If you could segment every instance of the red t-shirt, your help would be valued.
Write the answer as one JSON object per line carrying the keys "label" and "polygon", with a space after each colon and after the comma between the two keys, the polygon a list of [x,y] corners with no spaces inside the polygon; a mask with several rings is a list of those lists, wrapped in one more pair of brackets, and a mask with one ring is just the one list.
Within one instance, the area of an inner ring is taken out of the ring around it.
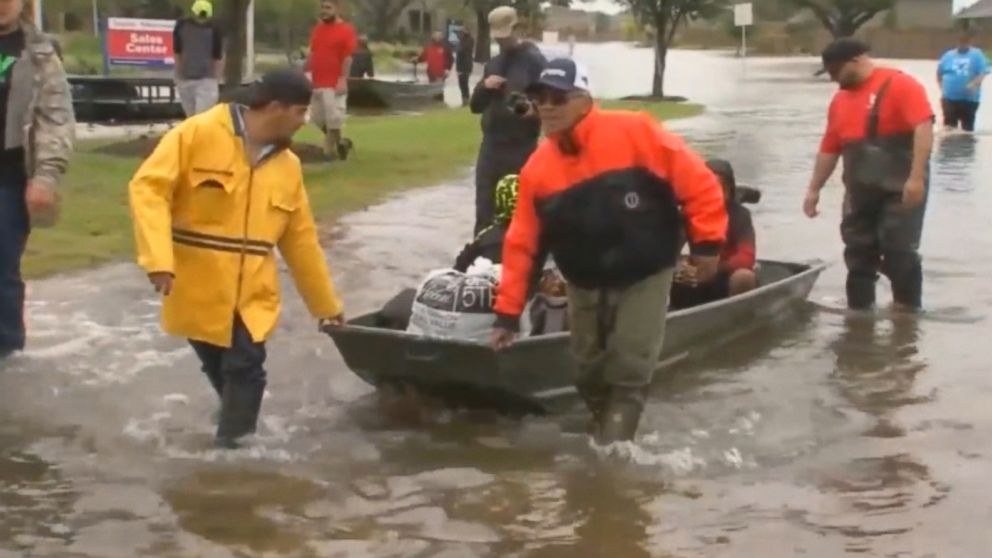
{"label": "red t-shirt", "polygon": [[891,75],[892,79],[879,107],[879,120],[877,133],[881,136],[911,132],[919,125],[933,118],[934,114],[923,86],[914,78],[898,70],[889,68],[878,68],[873,71],[869,78],[855,89],[841,89],[836,92],[829,107],[827,127],[820,146],[820,153],[839,154],[845,144],[865,138],[869,112],[877,92]]}
{"label": "red t-shirt", "polygon": [[357,47],[357,35],[352,25],[343,21],[337,20],[331,23],[320,22],[312,32],[310,43],[310,54],[308,68],[312,75],[313,84],[315,88],[333,88],[338,85],[338,81],[342,76],[343,62],[352,55]]}

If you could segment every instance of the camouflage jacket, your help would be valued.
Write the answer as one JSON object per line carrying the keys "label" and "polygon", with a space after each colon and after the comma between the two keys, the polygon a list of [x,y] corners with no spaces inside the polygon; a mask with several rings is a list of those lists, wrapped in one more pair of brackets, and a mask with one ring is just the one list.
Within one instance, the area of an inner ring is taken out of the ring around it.
{"label": "camouflage jacket", "polygon": [[15,64],[12,70],[8,100],[5,136],[6,148],[24,147],[28,177],[54,188],[59,184],[67,168],[75,133],[75,125],[70,86],[53,42],[30,24],[22,23],[25,34],[25,54]]}

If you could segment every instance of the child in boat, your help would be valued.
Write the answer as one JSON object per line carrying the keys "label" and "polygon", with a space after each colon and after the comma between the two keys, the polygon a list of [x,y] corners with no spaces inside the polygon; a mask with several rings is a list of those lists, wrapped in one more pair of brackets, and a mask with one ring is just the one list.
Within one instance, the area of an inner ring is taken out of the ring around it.
{"label": "child in boat", "polygon": [[709,159],[706,164],[718,177],[722,183],[729,221],[726,242],[720,256],[719,270],[714,279],[707,283],[699,284],[695,278],[695,271],[691,266],[684,262],[678,266],[672,289],[670,307],[675,310],[698,305],[745,293],[756,288],[757,280],[755,272],[756,254],[756,239],[750,212],[739,200],[734,172],[729,162],[722,159]]}
{"label": "child in boat", "polygon": [[494,213],[493,222],[479,233],[462,251],[456,258],[453,268],[458,271],[465,272],[479,257],[486,258],[494,264],[501,264],[503,242],[516,206],[518,191],[518,174],[509,174],[500,179],[495,188]]}
{"label": "child in boat", "polygon": [[[464,247],[455,259],[452,269],[464,274],[481,257],[494,264],[499,264],[502,259],[503,240],[509,227],[516,204],[518,189],[518,175],[512,174],[503,177],[497,184],[495,189],[494,212],[493,222]],[[394,329],[406,329],[409,323],[416,294],[416,289],[406,289],[388,302],[379,313],[380,320],[377,325]]]}

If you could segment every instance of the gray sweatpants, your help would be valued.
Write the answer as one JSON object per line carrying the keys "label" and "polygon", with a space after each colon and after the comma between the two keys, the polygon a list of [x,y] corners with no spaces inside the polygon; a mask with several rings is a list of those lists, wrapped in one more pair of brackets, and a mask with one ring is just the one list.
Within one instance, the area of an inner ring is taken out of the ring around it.
{"label": "gray sweatpants", "polygon": [[177,82],[177,91],[184,111],[187,117],[195,115],[210,109],[218,102],[218,81],[213,78],[203,78],[205,79],[185,80],[181,80]]}

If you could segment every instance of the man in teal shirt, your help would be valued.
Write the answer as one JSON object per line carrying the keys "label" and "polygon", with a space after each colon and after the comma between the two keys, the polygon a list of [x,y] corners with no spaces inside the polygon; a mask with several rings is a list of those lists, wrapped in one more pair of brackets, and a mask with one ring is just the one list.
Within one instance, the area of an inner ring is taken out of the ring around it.
{"label": "man in teal shirt", "polygon": [[979,106],[982,81],[989,71],[987,59],[981,50],[972,46],[972,34],[968,31],[963,32],[957,47],[946,52],[939,61],[937,72],[937,78],[942,90],[942,104],[945,128],[952,129],[959,128],[970,133],[974,130],[975,116]]}

